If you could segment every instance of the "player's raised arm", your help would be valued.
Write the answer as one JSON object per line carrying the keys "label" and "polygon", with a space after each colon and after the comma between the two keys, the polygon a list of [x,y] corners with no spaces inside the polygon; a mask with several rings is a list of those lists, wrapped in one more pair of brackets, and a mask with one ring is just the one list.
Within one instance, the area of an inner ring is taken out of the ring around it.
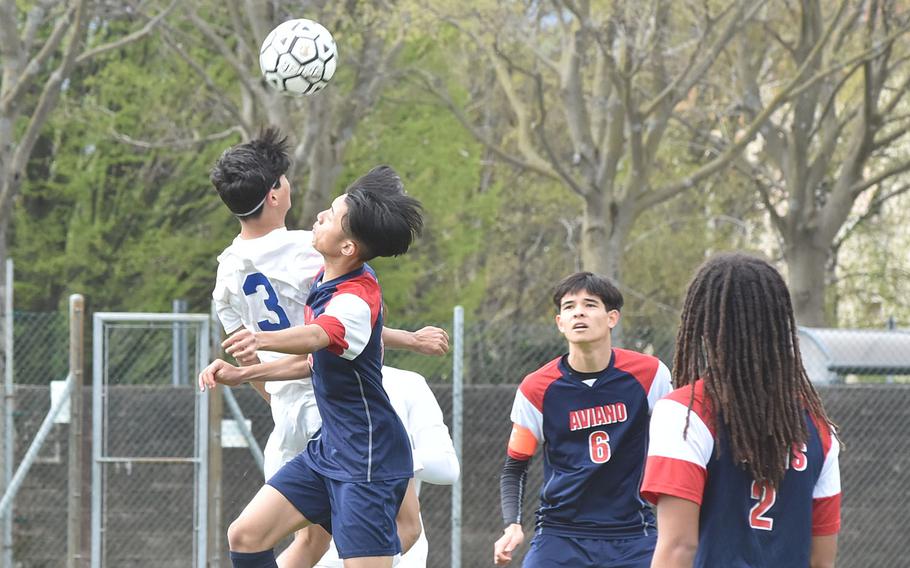
{"label": "player's raised arm", "polygon": [[329,336],[320,325],[305,325],[292,327],[276,331],[254,332],[247,330],[241,330],[225,340],[222,344],[225,351],[239,360],[254,355],[257,350],[263,350],[300,355],[312,353],[328,346],[330,342]]}
{"label": "player's raised arm", "polygon": [[201,372],[198,378],[199,388],[203,391],[207,388],[213,389],[217,384],[232,386],[254,381],[264,382],[293,380],[311,376],[312,368],[308,355],[299,355],[286,357],[272,361],[244,367],[237,367],[219,359],[213,362]]}
{"label": "player's raised arm", "polygon": [[392,328],[384,327],[382,333],[383,342],[388,348],[407,350],[426,355],[443,356],[449,351],[449,340],[447,332],[443,329],[433,326],[426,326],[414,332]]}

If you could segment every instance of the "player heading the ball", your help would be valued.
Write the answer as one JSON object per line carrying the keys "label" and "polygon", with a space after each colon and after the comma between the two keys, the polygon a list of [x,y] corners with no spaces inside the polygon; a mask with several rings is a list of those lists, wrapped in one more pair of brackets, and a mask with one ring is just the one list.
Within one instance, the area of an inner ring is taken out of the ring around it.
{"label": "player heading the ball", "polygon": [[228,379],[219,372],[231,366],[218,360],[202,371],[199,382],[207,387],[259,380],[269,381],[297,378],[312,353],[312,381],[323,424],[302,453],[283,466],[259,492],[227,531],[232,561],[237,568],[277,566],[272,549],[281,538],[300,528],[316,522],[333,535],[340,556],[359,566],[389,567],[393,556],[401,551],[394,521],[414,470],[409,438],[382,387],[381,290],[375,274],[365,262],[377,256],[396,256],[406,252],[423,227],[420,203],[404,193],[401,179],[391,167],[379,166],[357,180],[324,211],[319,214],[313,228],[313,245],[326,261],[306,301],[306,325],[265,332],[240,331],[225,342],[227,352],[244,359],[262,350],[299,355],[243,368]]}

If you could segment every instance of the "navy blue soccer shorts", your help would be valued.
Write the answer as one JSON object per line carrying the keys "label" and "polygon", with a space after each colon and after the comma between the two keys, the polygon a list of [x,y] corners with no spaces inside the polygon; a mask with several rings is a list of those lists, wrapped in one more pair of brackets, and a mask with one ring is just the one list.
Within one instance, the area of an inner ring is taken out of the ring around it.
{"label": "navy blue soccer shorts", "polygon": [[283,466],[267,483],[281,493],[308,521],[323,526],[333,537],[340,559],[376,556],[393,556],[402,552],[397,533],[396,518],[405,494],[409,479],[359,483],[333,480],[315,471],[306,462],[300,454]]}
{"label": "navy blue soccer shorts", "polygon": [[652,535],[620,539],[613,539],[578,537],[570,537],[538,533],[533,538],[530,544],[530,549],[523,561],[523,568],[554,568],[558,567],[575,568],[650,568],[652,558],[656,544],[656,532],[652,531]]}

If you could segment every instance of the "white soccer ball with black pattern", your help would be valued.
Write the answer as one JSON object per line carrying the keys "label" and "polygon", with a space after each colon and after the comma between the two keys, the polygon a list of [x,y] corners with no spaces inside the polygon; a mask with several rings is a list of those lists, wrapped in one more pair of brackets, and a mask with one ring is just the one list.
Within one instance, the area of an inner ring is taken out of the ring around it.
{"label": "white soccer ball with black pattern", "polygon": [[279,91],[295,94],[310,95],[323,89],[335,73],[337,61],[337,50],[335,42],[329,31],[319,23],[306,19],[294,19],[282,23],[270,32],[261,46],[259,60],[261,70],[266,80],[271,86]]}

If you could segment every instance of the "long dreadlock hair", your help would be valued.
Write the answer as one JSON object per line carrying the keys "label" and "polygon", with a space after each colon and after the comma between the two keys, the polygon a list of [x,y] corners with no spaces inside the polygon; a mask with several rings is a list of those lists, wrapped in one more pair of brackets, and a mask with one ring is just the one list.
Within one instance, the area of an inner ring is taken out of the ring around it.
{"label": "long dreadlock hair", "polygon": [[783,477],[793,449],[807,442],[808,435],[805,411],[820,419],[822,424],[830,424],[818,394],[809,380],[802,363],[798,345],[797,328],[788,289],[777,269],[759,258],[737,253],[726,253],[714,257],[703,264],[690,284],[685,301],[676,342],[673,373],[675,387],[692,385],[689,412],[694,401],[694,383],[701,377],[709,406],[717,417],[719,429],[729,442],[734,462],[742,465],[755,481],[777,488]]}

